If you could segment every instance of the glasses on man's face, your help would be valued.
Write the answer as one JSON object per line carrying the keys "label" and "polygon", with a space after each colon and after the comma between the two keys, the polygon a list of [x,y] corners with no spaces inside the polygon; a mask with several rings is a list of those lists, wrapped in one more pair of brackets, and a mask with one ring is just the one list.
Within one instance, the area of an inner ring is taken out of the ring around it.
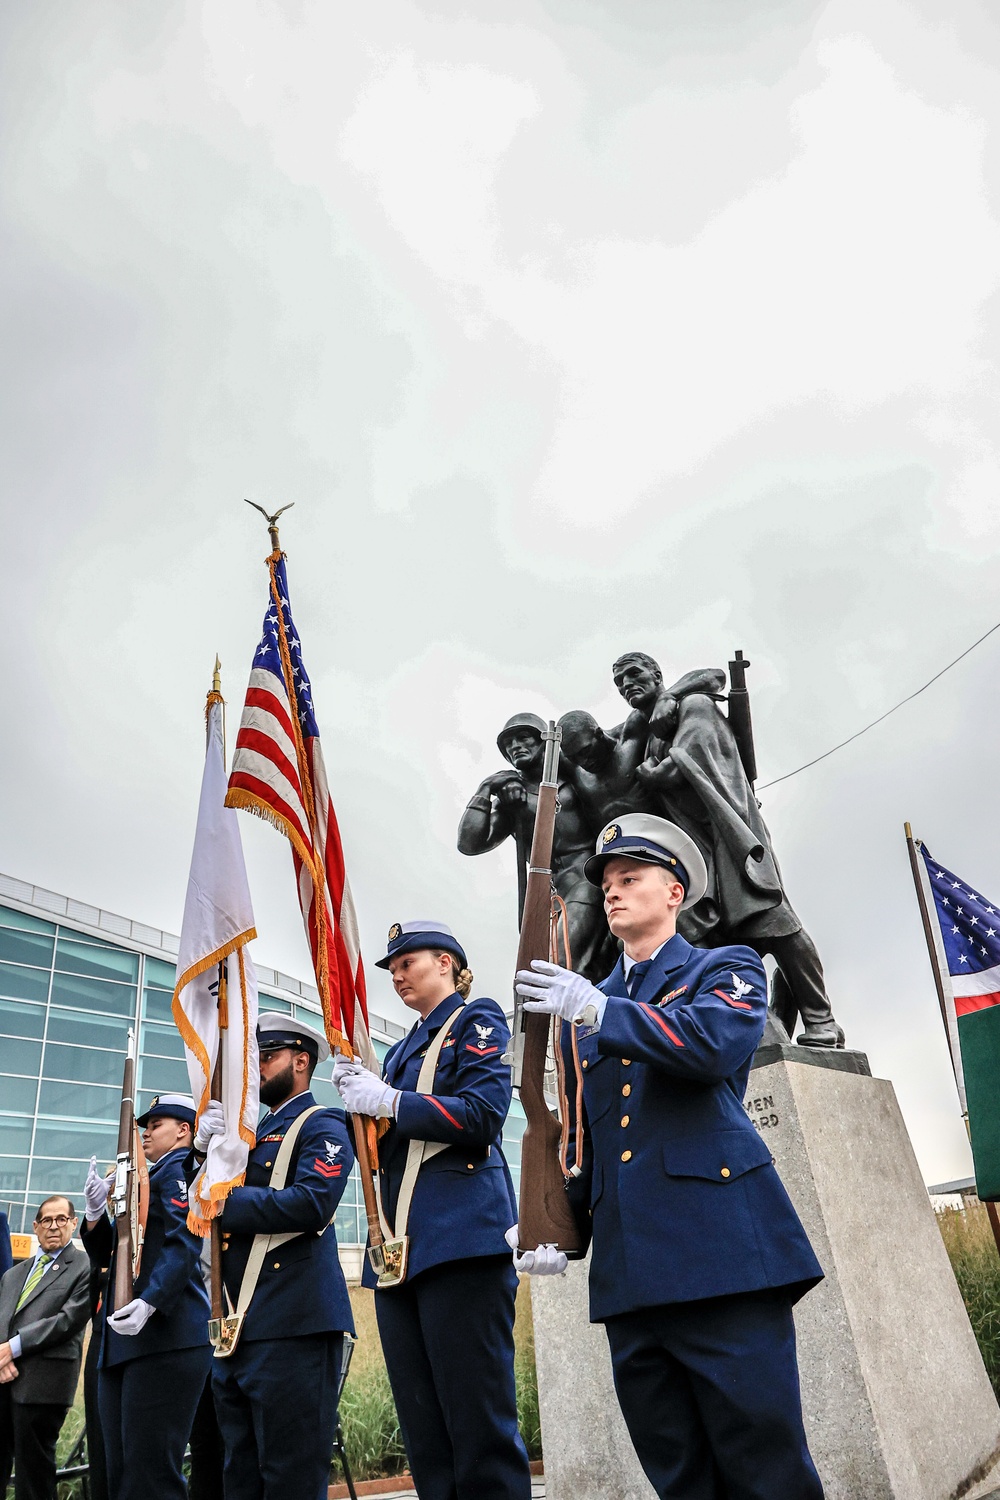
{"label": "glasses on man's face", "polygon": [[71,1216],[63,1214],[61,1215],[41,1218],[34,1221],[37,1228],[62,1228],[71,1222]]}

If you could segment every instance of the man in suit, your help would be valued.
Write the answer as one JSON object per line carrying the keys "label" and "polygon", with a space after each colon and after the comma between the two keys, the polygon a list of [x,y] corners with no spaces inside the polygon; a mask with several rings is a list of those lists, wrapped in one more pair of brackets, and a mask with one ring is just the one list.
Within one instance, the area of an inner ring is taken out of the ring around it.
{"label": "man in suit", "polygon": [[124,1307],[113,1306],[118,1240],[105,1210],[111,1178],[102,1179],[93,1158],[85,1187],[87,1215],[82,1238],[95,1266],[109,1266],[107,1286],[93,1334],[98,1341],[98,1399],[111,1500],[186,1500],[187,1490],[182,1471],[184,1453],[212,1357],[208,1336],[209,1301],[200,1272],[201,1240],[187,1229],[187,1175],[196,1110],[190,1096],[160,1093],[136,1122],[143,1129],[143,1146],[149,1166],[149,1205],[140,1268],[131,1299]]}
{"label": "man in suit", "polygon": [[68,1409],[74,1400],[81,1362],[84,1329],[89,1317],[89,1266],[87,1257],[70,1243],[78,1223],[73,1205],[62,1196],[43,1201],[32,1224],[39,1246],[35,1256],[11,1267],[0,1280],[0,1495],[5,1495],[11,1472],[15,1468],[15,1500],[56,1500],[56,1442]]}
{"label": "man in suit", "polygon": [[[355,1160],[342,1110],[319,1106],[309,1088],[317,1062],[330,1056],[327,1040],[320,1031],[287,1015],[269,1012],[259,1017],[260,1099],[269,1109],[258,1126],[256,1147],[249,1154],[245,1183],[230,1192],[221,1217],[224,1285],[230,1308],[246,1311],[234,1352],[213,1362],[213,1393],[225,1447],[224,1493],[227,1500],[325,1500],[337,1415],[344,1333],[355,1329],[332,1221]],[[206,1150],[212,1134],[225,1128],[221,1111],[209,1105],[200,1121],[195,1150]],[[273,1182],[286,1149],[291,1154],[283,1185]],[[251,1255],[262,1256],[255,1270]]]}
{"label": "man in suit", "polygon": [[[661,1500],[822,1500],[822,1488],[807,1448],[802,1417],[791,1307],[823,1274],[765,1145],[742,1108],[749,1071],[766,1019],[766,979],[760,959],[750,947],[694,948],[676,931],[677,912],[704,892],[708,873],[695,842],[675,825],[654,815],[627,814],[604,827],[586,872],[602,888],[608,924],[625,949],[611,975],[596,988],[580,975],[538,960],[516,980],[527,1009],[557,1014],[577,1027],[587,1129],[583,1171],[567,1188],[583,1233],[593,1244],[590,1278],[591,1320],[605,1323],[619,1403],[644,1470]],[[516,1258],[517,1268],[533,1274],[565,1270],[567,1256],[550,1245]]]}

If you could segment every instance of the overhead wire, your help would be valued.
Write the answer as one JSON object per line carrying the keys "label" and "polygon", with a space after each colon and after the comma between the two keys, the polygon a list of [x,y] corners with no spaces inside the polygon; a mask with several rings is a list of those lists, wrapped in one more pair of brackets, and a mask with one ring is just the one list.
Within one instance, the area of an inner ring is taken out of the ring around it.
{"label": "overhead wire", "polygon": [[757,787],[756,791],[761,792],[786,780],[819,763],[854,741],[885,720],[899,709],[919,696],[1000,628],[999,621],[920,687],[908,695],[871,722],[831,748],[792,771],[771,780]]}

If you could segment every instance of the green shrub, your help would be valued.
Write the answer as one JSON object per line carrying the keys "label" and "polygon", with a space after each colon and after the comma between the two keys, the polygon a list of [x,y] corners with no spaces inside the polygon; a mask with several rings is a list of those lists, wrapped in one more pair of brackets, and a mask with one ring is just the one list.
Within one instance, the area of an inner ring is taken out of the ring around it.
{"label": "green shrub", "polygon": [[938,1213],[938,1222],[967,1311],[991,1382],[1000,1399],[1000,1260],[985,1206],[973,1200],[964,1210],[946,1209]]}

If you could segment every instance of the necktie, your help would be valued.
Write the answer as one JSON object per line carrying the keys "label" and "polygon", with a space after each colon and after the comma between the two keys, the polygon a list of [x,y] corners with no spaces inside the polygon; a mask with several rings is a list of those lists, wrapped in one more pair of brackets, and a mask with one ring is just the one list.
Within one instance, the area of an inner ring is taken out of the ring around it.
{"label": "necktie", "polygon": [[652,964],[652,959],[647,959],[634,964],[628,976],[626,982],[630,998],[635,998],[642,983]]}
{"label": "necktie", "polygon": [[25,1283],[15,1308],[15,1312],[19,1311],[40,1281],[48,1264],[55,1258],[47,1254],[43,1254],[32,1269]]}

